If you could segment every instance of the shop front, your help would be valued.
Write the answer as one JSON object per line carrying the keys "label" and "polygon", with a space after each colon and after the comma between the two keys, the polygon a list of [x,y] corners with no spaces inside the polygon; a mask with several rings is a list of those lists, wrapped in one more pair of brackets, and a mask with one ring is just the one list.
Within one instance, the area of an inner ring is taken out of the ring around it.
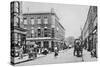
{"label": "shop front", "polygon": [[88,51],[91,51],[93,48],[93,34],[91,32],[88,37]]}
{"label": "shop front", "polygon": [[92,51],[94,48],[96,51],[97,47],[96,49],[97,45],[97,27],[95,27],[92,32],[92,33],[89,34],[88,39],[88,51]]}
{"label": "shop front", "polygon": [[11,33],[11,56],[14,57],[19,57],[22,52],[23,54],[25,49],[26,43],[25,45],[26,41],[26,35],[25,31],[27,30],[21,29],[23,30],[14,29]]}
{"label": "shop front", "polygon": [[26,47],[27,53],[29,57],[29,59],[35,59],[37,56],[37,48],[38,46],[34,43],[36,42],[30,41],[26,41]]}
{"label": "shop front", "polygon": [[96,58],[97,56],[97,39],[98,41],[97,37],[98,39],[97,34],[97,27],[95,27],[93,31],[93,47],[94,53]]}
{"label": "shop front", "polygon": [[[16,61],[20,62],[19,59],[23,59],[23,58],[25,54],[26,40],[26,30],[21,28],[17,28],[17,27],[11,30],[11,63],[14,64],[18,62]],[[16,59],[16,60],[15,61],[15,59]]]}

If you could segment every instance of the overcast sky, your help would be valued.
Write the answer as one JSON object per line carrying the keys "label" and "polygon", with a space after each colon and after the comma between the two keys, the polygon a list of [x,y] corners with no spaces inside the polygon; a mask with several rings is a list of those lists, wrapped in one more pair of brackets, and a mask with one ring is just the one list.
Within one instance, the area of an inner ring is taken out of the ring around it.
{"label": "overcast sky", "polygon": [[65,35],[66,37],[70,36],[74,36],[75,38],[79,37],[81,32],[80,28],[84,26],[87,16],[88,10],[89,10],[89,6],[83,5],[76,5],[62,4],[53,4],[49,3],[51,4],[45,3],[41,3],[27,2],[23,2],[23,13],[27,13],[30,12],[28,13],[32,12],[30,13],[41,12],[51,12],[51,8],[54,8],[54,10],[57,15],[60,19],[60,22],[65,29],[66,30]]}

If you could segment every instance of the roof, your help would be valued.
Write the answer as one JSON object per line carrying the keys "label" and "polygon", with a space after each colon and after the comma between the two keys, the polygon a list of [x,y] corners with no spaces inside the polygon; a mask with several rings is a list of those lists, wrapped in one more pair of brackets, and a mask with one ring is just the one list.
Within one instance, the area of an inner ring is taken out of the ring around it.
{"label": "roof", "polygon": [[24,17],[26,15],[54,15],[58,18],[56,19],[59,19],[57,15],[55,14],[57,13],[45,12],[41,12],[37,13],[23,13]]}
{"label": "roof", "polygon": [[[24,17],[26,15],[55,15],[58,20],[59,20],[58,15],[57,17],[56,13],[48,12],[40,12],[38,13],[23,13]],[[65,30],[66,29],[62,26],[60,22],[58,22],[63,29]]]}

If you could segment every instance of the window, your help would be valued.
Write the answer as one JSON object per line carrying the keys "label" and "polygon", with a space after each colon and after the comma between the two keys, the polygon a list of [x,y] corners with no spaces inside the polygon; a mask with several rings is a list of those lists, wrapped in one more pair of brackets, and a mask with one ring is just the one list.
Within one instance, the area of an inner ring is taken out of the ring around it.
{"label": "window", "polygon": [[24,19],[24,25],[27,25],[27,19]]}
{"label": "window", "polygon": [[18,7],[18,2],[14,2],[14,6],[17,7]]}
{"label": "window", "polygon": [[54,28],[52,28],[52,37],[53,39],[55,35],[54,31]]}
{"label": "window", "polygon": [[48,19],[46,18],[44,18],[44,24],[48,24]]}
{"label": "window", "polygon": [[14,16],[14,26],[18,26],[18,21],[19,21],[18,17]]}
{"label": "window", "polygon": [[38,20],[38,24],[41,24],[41,19],[39,18],[40,19],[36,19]]}
{"label": "window", "polygon": [[14,12],[18,12],[18,2],[14,2]]}
{"label": "window", "polygon": [[93,10],[96,14],[97,11],[97,8],[98,7],[94,6],[93,9]]}
{"label": "window", "polygon": [[59,31],[59,28],[57,26],[57,31]]}
{"label": "window", "polygon": [[31,24],[34,25],[34,18],[31,19]]}
{"label": "window", "polygon": [[34,30],[33,30],[30,32],[34,34]]}
{"label": "window", "polygon": [[41,29],[38,29],[38,37],[41,37]]}
{"label": "window", "polygon": [[52,28],[55,28],[55,25],[52,24]]}
{"label": "window", "polygon": [[19,46],[21,46],[21,35],[17,33],[14,33],[14,42],[16,47]]}
{"label": "window", "polygon": [[14,10],[14,2],[11,2],[11,7],[10,5],[11,9],[11,12],[15,11]]}
{"label": "window", "polygon": [[29,45],[30,41],[26,41],[26,45]]}
{"label": "window", "polygon": [[34,30],[31,30],[31,37],[34,37]]}
{"label": "window", "polygon": [[44,31],[44,37],[50,37],[51,36],[51,32],[49,28],[45,28]]}

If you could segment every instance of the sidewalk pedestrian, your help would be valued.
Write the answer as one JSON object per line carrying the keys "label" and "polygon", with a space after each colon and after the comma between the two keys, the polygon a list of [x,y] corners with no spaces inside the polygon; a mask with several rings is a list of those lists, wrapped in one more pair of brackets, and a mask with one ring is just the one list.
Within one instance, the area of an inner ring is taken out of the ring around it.
{"label": "sidewalk pedestrian", "polygon": [[58,48],[56,47],[54,48],[54,52],[55,54],[54,55],[55,57],[58,56]]}

